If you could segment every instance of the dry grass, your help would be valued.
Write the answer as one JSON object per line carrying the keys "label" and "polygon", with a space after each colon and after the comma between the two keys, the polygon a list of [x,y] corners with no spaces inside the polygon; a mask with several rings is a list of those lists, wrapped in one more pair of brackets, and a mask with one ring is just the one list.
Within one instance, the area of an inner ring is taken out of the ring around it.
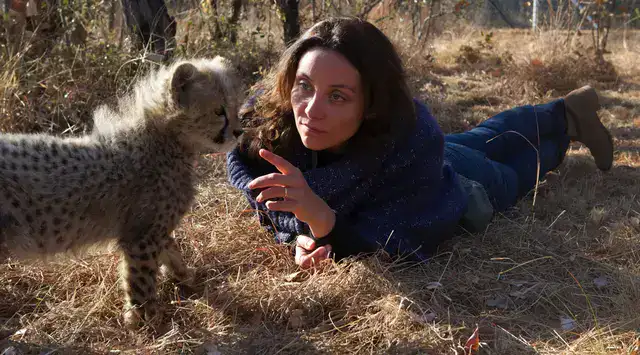
{"label": "dry grass", "polygon": [[[562,167],[541,184],[536,205],[527,197],[508,214],[498,216],[484,233],[459,236],[446,243],[429,262],[418,266],[379,255],[327,265],[321,273],[298,272],[288,247],[274,244],[272,238],[261,230],[242,196],[227,184],[223,156],[204,156],[199,165],[201,176],[198,201],[175,233],[189,264],[197,268],[199,284],[193,295],[183,294],[163,279],[159,296],[169,328],[165,334],[127,333],[121,326],[121,296],[116,273],[118,255],[108,251],[81,259],[61,259],[51,263],[5,261],[0,267],[0,350],[10,345],[25,353],[135,353],[228,354],[241,353],[276,354],[299,353],[464,353],[464,343],[478,326],[482,354],[629,354],[638,343],[640,324],[640,183],[640,74],[634,52],[626,52],[617,41],[612,44],[613,53],[605,57],[615,71],[604,71],[604,77],[568,50],[560,49],[548,35],[534,36],[518,31],[495,31],[490,47],[476,43],[484,37],[476,30],[445,34],[434,46],[431,57],[402,48],[416,94],[428,102],[447,132],[464,129],[512,105],[542,102],[585,82],[599,87],[604,106],[601,115],[617,140],[616,164],[610,173],[599,173],[585,149],[574,145]],[[0,126],[2,130],[50,130],[69,135],[82,130],[93,105],[127,87],[126,81],[150,64],[137,62],[136,55],[90,45],[79,61],[73,51],[32,62],[27,53],[4,66]],[[637,48],[639,42],[635,36],[627,41]],[[41,82],[47,83],[43,90],[33,91]],[[532,69],[533,58],[542,64]],[[75,95],[65,98],[70,89]]]}

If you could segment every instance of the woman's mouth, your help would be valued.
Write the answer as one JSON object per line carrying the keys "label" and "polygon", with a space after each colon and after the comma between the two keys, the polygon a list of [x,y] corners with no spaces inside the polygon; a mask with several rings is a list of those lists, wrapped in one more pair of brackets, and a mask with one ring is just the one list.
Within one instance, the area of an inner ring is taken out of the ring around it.
{"label": "woman's mouth", "polygon": [[328,133],[325,131],[302,123],[301,125],[306,128],[306,129],[308,132],[309,133],[316,135]]}

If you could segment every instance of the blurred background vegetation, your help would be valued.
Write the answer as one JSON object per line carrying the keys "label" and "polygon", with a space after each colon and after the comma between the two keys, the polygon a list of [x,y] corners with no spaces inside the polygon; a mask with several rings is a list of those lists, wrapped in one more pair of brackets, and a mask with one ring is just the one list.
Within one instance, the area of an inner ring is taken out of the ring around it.
{"label": "blurred background vegetation", "polygon": [[[300,0],[137,0],[106,1],[90,0],[2,0],[3,30],[0,52],[3,68],[0,78],[0,97],[3,101],[0,114],[0,129],[36,131],[49,130],[61,133],[76,133],[87,129],[88,112],[98,103],[109,99],[127,88],[131,79],[147,66],[179,56],[222,54],[234,59],[248,84],[252,84],[268,70],[285,45],[316,21],[332,16],[356,16],[370,20],[384,30],[403,49],[410,50],[412,60],[433,60],[433,39],[459,32],[466,27],[494,29],[533,29],[537,31],[562,30],[562,40],[568,51],[572,51],[578,37],[590,38],[582,42],[594,56],[601,58],[606,52],[610,29],[623,29],[626,43],[626,30],[638,27],[640,15],[636,0],[614,1],[543,0],[539,1],[498,0]],[[468,60],[477,60],[479,48],[468,46],[461,50]],[[482,40],[486,46],[490,44],[493,32],[488,31]]]}

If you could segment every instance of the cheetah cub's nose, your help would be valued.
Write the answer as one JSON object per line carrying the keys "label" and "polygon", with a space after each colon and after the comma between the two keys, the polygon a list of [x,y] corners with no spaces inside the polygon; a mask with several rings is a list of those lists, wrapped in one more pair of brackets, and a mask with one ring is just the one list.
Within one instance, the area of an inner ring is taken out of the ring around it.
{"label": "cheetah cub's nose", "polygon": [[241,129],[237,129],[232,131],[234,132],[233,133],[234,137],[238,138],[245,132]]}

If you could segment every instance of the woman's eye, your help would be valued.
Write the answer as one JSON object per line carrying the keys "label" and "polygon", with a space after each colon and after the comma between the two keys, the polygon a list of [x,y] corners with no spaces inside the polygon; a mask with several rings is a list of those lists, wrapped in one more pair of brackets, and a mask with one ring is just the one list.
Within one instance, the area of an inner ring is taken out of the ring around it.
{"label": "woman's eye", "polygon": [[306,91],[311,90],[311,86],[305,81],[299,81],[298,86],[304,90]]}
{"label": "woman's eye", "polygon": [[344,101],[346,100],[344,96],[338,93],[333,93],[330,95],[330,99],[333,101]]}

